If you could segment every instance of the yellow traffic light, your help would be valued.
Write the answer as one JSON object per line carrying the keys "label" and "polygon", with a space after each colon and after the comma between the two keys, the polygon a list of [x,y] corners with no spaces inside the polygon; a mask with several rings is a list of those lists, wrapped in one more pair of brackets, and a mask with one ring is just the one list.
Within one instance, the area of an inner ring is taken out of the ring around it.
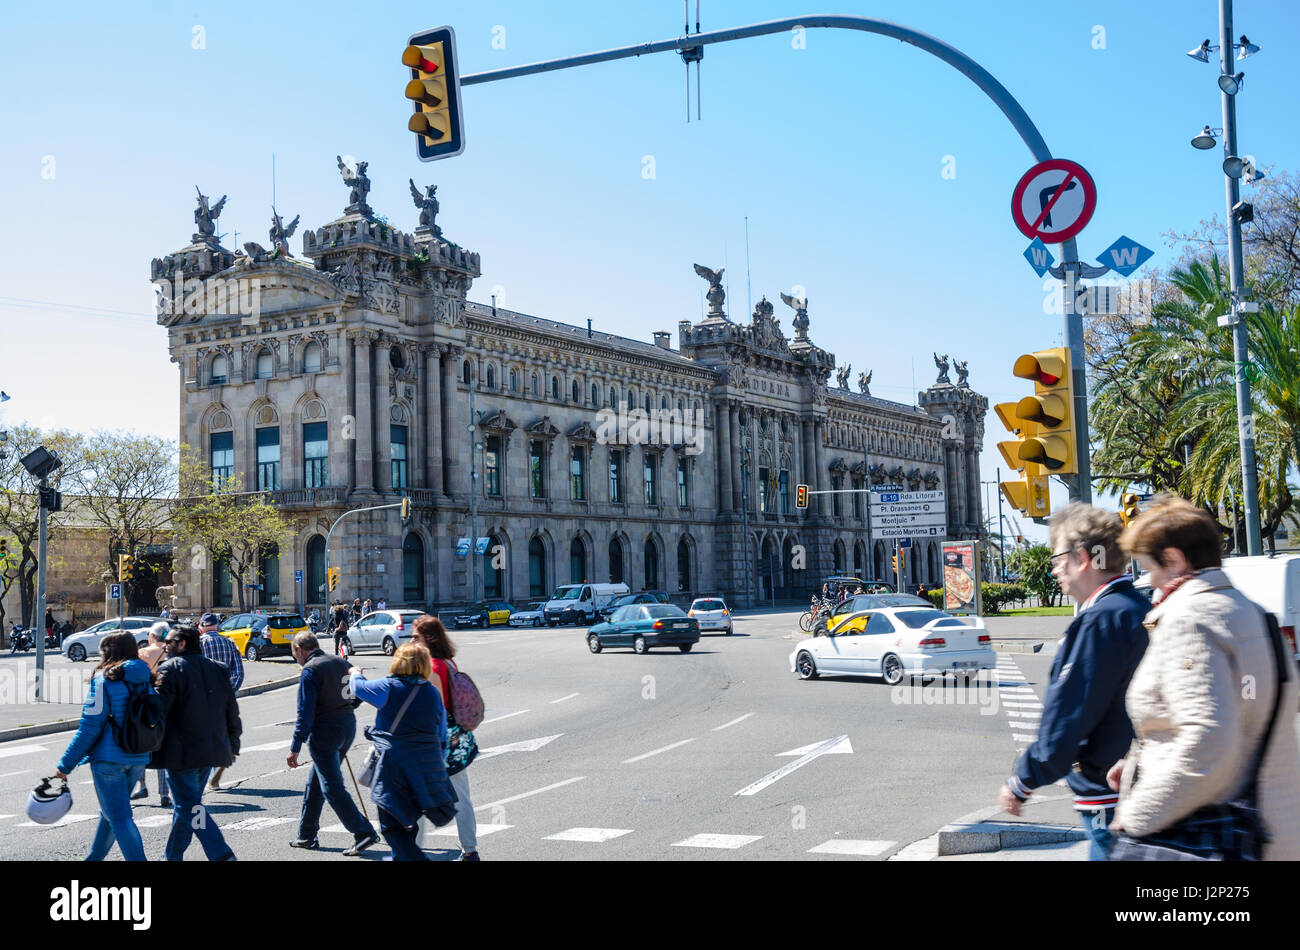
{"label": "yellow traffic light", "polygon": [[795,501],[797,509],[806,509],[808,506],[808,498],[809,486],[802,484],[797,484],[796,489],[796,499]]}
{"label": "yellow traffic light", "polygon": [[129,554],[121,554],[119,557],[119,582],[124,583],[133,578],[133,568],[134,564],[133,557]]}
{"label": "yellow traffic light", "polygon": [[1074,447],[1073,404],[1074,400],[1069,349],[1062,347],[1021,355],[1015,362],[1013,372],[1017,377],[1032,380],[1035,385],[1035,395],[1023,398],[1016,403],[1015,416],[1021,421],[1035,423],[1037,432],[1027,433],[1019,449],[1019,457],[1024,461],[1041,465],[1051,474],[1077,474],[1078,468]]}
{"label": "yellow traffic light", "polygon": [[1035,472],[1020,480],[1000,482],[999,488],[1013,507],[1033,518],[1045,518],[1051,513],[1048,485],[1048,476],[1038,473],[1038,466],[1032,466]]}
{"label": "yellow traffic light", "polygon": [[411,509],[411,505],[409,497],[403,497],[400,510],[401,518],[404,522],[410,518]]}
{"label": "yellow traffic light", "polygon": [[464,146],[454,34],[450,26],[412,35],[400,59],[410,70],[410,78],[405,87],[404,96],[413,103],[414,113],[408,123],[408,130],[417,134],[417,155],[424,162],[459,154]]}
{"label": "yellow traffic light", "polygon": [[1121,495],[1121,506],[1120,515],[1122,524],[1126,526],[1133,522],[1140,515],[1139,496],[1137,493],[1128,492]]}
{"label": "yellow traffic light", "polygon": [[336,567],[331,567],[328,571],[328,589],[333,592],[337,587],[340,579],[341,573],[340,569]]}

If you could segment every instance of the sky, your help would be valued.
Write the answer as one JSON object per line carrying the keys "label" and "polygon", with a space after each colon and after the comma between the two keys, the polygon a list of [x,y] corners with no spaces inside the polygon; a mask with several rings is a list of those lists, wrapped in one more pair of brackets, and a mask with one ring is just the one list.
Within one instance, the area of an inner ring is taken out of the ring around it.
{"label": "sky", "polygon": [[[13,398],[0,408],[0,423],[178,435],[178,376],[152,312],[149,261],[190,243],[195,185],[214,200],[230,195],[219,225],[228,248],[266,240],[271,206],[313,228],[339,216],[348,196],[335,155],[369,161],[372,207],[407,232],[418,224],[407,181],[437,185],[445,236],[481,254],[483,270],[469,297],[529,313],[643,339],[701,316],[704,285],[690,265],[726,266],[727,310],[740,323],[766,294],[789,337],[794,334],[779,292],[806,292],[813,341],[858,371],[873,371],[872,394],[909,404],[935,377],[934,350],[969,361],[971,386],[995,404],[1031,391],[1010,373],[1016,355],[1061,344],[1062,321],[1048,303],[1054,294],[1021,257],[1029,242],[1010,220],[1011,191],[1034,159],[1003,114],[964,75],[914,47],[867,33],[813,30],[708,46],[702,66],[701,120],[686,121],[685,67],[673,52],[464,88],[466,150],[459,157],[423,165],[415,155],[400,55],[409,34],[450,23],[464,74],[680,36],[684,9],[675,1],[283,4],[155,2],[18,6],[5,12],[0,76],[10,93],[0,104],[0,387]],[[1122,233],[1157,252],[1138,277],[1178,257],[1168,239],[1225,210],[1220,151],[1197,152],[1188,141],[1203,125],[1222,125],[1216,61],[1203,66],[1183,54],[1218,32],[1215,0],[1027,4],[952,0],[847,2],[834,11],[895,21],[943,40],[977,60],[1018,99],[1056,156],[1080,161],[1098,185],[1097,212],[1078,240],[1081,259],[1093,260]],[[1240,66],[1248,75],[1238,102],[1239,148],[1264,168],[1293,168],[1300,129],[1293,120],[1300,4],[1238,0],[1234,28],[1263,49]],[[703,31],[819,12],[794,0],[702,0]],[[1004,432],[989,412],[981,478],[993,482]],[[1065,487],[1053,483],[1053,506],[1066,501]]]}

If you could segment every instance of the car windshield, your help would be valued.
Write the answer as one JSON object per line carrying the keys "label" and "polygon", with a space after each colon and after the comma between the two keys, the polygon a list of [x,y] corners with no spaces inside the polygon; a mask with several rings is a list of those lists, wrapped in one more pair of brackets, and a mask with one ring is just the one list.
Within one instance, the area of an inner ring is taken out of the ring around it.
{"label": "car windshield", "polygon": [[669,604],[648,604],[644,609],[648,612],[648,616],[652,618],[660,618],[685,616],[685,614],[680,608],[675,605]]}
{"label": "car windshield", "polygon": [[579,598],[581,593],[582,588],[578,586],[576,587],[562,588],[558,588],[553,595],[553,600],[574,600]]}
{"label": "car windshield", "polygon": [[928,607],[932,606],[931,602],[923,598],[911,594],[882,593],[871,595],[878,606],[893,607],[916,606],[923,606]]}
{"label": "car windshield", "polygon": [[635,603],[637,602],[637,595],[630,594],[621,596],[612,603],[611,607],[620,607]]}
{"label": "car windshield", "polygon": [[941,611],[931,609],[927,610],[920,609],[916,610],[904,610],[894,614],[895,619],[912,629],[918,629],[937,619],[946,618],[951,616]]}
{"label": "car windshield", "polygon": [[699,600],[692,605],[692,609],[702,611],[713,611],[726,609],[722,600]]}
{"label": "car windshield", "polygon": [[283,629],[296,628],[305,626],[304,620],[299,616],[278,616],[269,618],[267,622],[268,626],[275,629]]}

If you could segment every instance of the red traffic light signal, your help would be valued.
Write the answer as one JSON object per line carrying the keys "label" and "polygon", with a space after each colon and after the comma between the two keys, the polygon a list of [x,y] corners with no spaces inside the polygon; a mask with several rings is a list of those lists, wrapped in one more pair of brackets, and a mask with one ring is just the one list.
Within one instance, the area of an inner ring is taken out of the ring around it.
{"label": "red traffic light signal", "polygon": [[806,509],[808,506],[808,500],[809,486],[805,484],[796,484],[796,509]]}

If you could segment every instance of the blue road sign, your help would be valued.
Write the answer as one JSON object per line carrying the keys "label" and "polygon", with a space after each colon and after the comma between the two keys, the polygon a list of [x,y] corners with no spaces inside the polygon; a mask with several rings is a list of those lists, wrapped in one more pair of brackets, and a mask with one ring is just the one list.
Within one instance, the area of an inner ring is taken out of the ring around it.
{"label": "blue road sign", "polygon": [[1024,256],[1036,273],[1041,279],[1054,262],[1054,257],[1040,238],[1036,238],[1024,251]]}
{"label": "blue road sign", "polygon": [[300,568],[299,570],[295,570],[295,582],[303,582],[303,572]]}
{"label": "blue road sign", "polygon": [[121,600],[121,584],[110,584],[110,599],[115,600]]}
{"label": "blue road sign", "polygon": [[1122,235],[1096,259],[1124,277],[1129,276],[1146,262],[1155,252]]}
{"label": "blue road sign", "polygon": [[912,539],[909,537],[903,537],[898,540],[898,546],[901,548],[910,548],[912,545]]}
{"label": "blue road sign", "polygon": [[461,557],[466,557],[469,553],[471,543],[471,539],[467,537],[463,537],[458,539],[455,551],[456,556]]}

